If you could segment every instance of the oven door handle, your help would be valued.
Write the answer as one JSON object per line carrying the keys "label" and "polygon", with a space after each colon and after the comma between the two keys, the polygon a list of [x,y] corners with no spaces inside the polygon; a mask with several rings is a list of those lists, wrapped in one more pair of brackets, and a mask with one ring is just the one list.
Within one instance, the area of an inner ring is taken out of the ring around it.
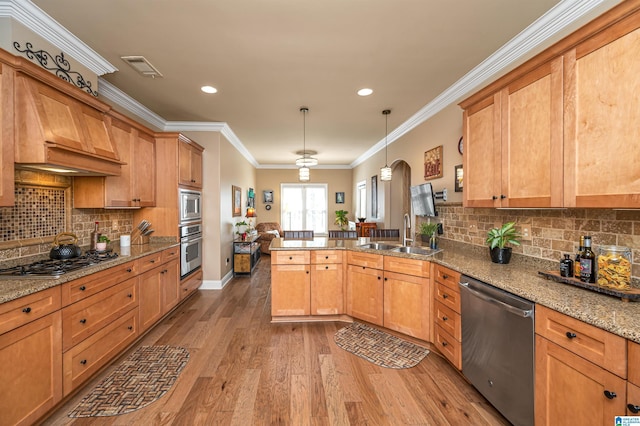
{"label": "oven door handle", "polygon": [[533,310],[525,310],[517,308],[504,302],[494,298],[486,294],[471,288],[470,287],[468,282],[460,282],[459,284],[464,290],[468,291],[475,296],[485,301],[499,306],[509,312],[516,315],[521,316],[525,318],[533,316]]}
{"label": "oven door handle", "polygon": [[182,241],[181,239],[181,244],[188,244],[200,241],[202,240],[202,236],[194,238],[188,237],[183,237]]}

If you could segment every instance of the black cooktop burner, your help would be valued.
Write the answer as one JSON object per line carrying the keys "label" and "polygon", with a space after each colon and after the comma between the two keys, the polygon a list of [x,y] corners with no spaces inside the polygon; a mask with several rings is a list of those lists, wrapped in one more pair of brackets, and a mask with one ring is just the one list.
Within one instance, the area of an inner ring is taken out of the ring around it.
{"label": "black cooktop burner", "polygon": [[25,265],[20,265],[4,269],[0,269],[0,278],[56,278],[68,272],[91,266],[99,263],[117,258],[118,254],[111,251],[100,252],[91,250],[76,258],[59,260],[47,259],[38,261]]}

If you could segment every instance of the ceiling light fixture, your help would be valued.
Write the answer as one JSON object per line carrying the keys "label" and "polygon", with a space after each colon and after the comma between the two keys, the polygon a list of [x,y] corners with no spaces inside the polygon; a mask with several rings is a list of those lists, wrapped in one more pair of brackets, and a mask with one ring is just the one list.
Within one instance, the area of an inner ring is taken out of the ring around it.
{"label": "ceiling light fixture", "polygon": [[[307,107],[301,107],[299,111],[303,113],[303,159],[305,158],[306,152],[306,115],[309,110]],[[310,180],[310,171],[307,165],[303,165],[303,166],[299,168],[299,180],[304,182]],[[296,164],[298,164],[298,160],[296,160]]]}
{"label": "ceiling light fixture", "polygon": [[357,94],[360,96],[368,96],[372,94],[373,92],[373,90],[369,88],[363,88],[359,90],[358,89]]}
{"label": "ceiling light fixture", "polygon": [[217,93],[218,90],[215,87],[206,85],[201,87],[201,91],[208,94],[212,94]]}
{"label": "ceiling light fixture", "polygon": [[385,165],[380,171],[381,178],[380,176],[381,181],[390,181],[392,178],[392,169],[388,165],[387,152],[388,140],[387,142],[388,136],[388,116],[392,110],[387,109],[382,111],[385,116]]}
{"label": "ceiling light fixture", "polygon": [[317,151],[306,150],[304,151],[297,151],[295,154],[303,156],[295,160],[298,167],[306,166],[309,167],[318,165],[318,160],[311,156],[317,154]]}

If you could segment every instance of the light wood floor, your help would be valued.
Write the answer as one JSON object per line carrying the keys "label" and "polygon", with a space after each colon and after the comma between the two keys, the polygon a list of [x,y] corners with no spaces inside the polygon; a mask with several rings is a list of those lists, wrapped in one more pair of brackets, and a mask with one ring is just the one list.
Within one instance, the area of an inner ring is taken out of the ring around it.
{"label": "light wood floor", "polygon": [[46,425],[131,425],[135,424],[204,425],[503,425],[510,424],[442,358],[433,351],[414,368],[395,370],[376,366],[337,347],[332,337],[345,323],[330,323],[270,324],[270,273],[269,258],[264,256],[252,278],[235,278],[221,291],[200,291],[152,330],[138,345],[169,344],[188,348],[191,355],[189,362],[170,391],[159,400],[145,408],[122,416],[81,419],[68,419],[67,414],[97,382],[113,368],[108,369],[46,420]]}

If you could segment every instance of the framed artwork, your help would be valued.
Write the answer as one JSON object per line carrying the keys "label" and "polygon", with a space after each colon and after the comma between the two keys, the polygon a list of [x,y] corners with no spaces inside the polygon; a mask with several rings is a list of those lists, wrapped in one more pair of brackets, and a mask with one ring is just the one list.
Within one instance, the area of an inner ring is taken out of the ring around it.
{"label": "framed artwork", "polygon": [[442,145],[425,152],[424,157],[424,179],[429,180],[437,178],[441,178],[443,175],[443,147]]}
{"label": "framed artwork", "polygon": [[241,200],[241,196],[242,192],[241,188],[234,185],[232,185],[232,217],[241,216],[242,205]]}
{"label": "framed artwork", "polygon": [[273,190],[264,190],[263,193],[263,202],[266,203],[273,203],[274,197]]}
{"label": "framed artwork", "polygon": [[335,195],[335,200],[336,204],[344,204],[345,200],[345,193],[343,192],[336,192]]}
{"label": "framed artwork", "polygon": [[377,179],[377,175],[375,175],[371,177],[371,215],[374,219],[378,217],[378,200]]}
{"label": "framed artwork", "polygon": [[462,192],[463,190],[463,165],[461,164],[455,166],[455,183],[454,181],[455,187],[455,192]]}

